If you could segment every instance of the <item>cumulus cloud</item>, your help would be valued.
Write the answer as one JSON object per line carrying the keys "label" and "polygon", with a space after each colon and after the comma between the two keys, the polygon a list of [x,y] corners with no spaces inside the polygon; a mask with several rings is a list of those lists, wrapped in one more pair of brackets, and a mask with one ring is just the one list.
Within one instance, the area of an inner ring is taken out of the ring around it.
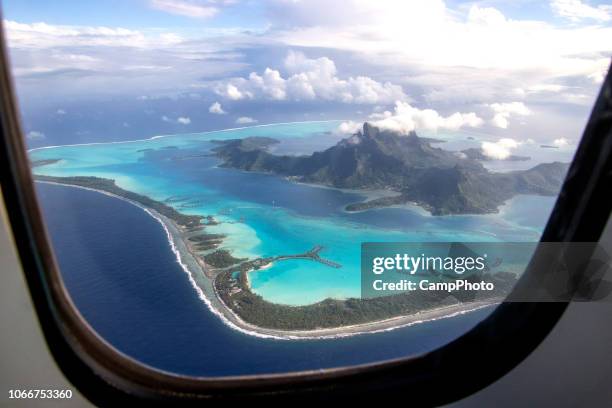
{"label": "cumulus cloud", "polygon": [[362,127],[362,123],[357,122],[353,121],[345,121],[340,124],[336,130],[336,133],[345,135],[349,134],[353,134],[360,130]]}
{"label": "cumulus cloud", "polygon": [[495,142],[488,142],[486,141],[481,143],[481,149],[483,154],[493,159],[499,160],[503,160],[507,158],[511,155],[511,151],[519,146],[521,143],[511,138],[502,138]]}
{"label": "cumulus cloud", "polygon": [[209,112],[215,114],[222,115],[227,113],[222,107],[222,106],[219,102],[215,102],[209,106]]}
{"label": "cumulus cloud", "polygon": [[63,109],[58,109],[56,112],[56,114],[61,116],[62,115],[66,115],[67,112]]}
{"label": "cumulus cloud", "polygon": [[580,0],[552,0],[550,4],[553,11],[560,16],[568,19],[573,22],[577,22],[585,19],[589,19],[601,22],[609,22],[612,18],[612,6],[604,5],[592,6]]}
{"label": "cumulus cloud", "polygon": [[259,121],[251,117],[243,116],[244,117],[240,117],[236,120],[236,124],[253,124],[258,122]]}
{"label": "cumulus cloud", "polygon": [[509,122],[507,117],[503,114],[495,114],[493,118],[491,120],[491,124],[494,126],[505,129],[509,126]]}
{"label": "cumulus cloud", "polygon": [[392,103],[397,100],[409,100],[401,86],[386,82],[382,83],[366,76],[356,76],[343,79],[338,76],[337,68],[334,61],[326,57],[322,57],[314,59],[308,58],[301,52],[290,51],[284,61],[284,65],[287,75],[283,76],[280,71],[268,67],[260,74],[253,72],[246,77],[233,78],[216,84],[214,91],[219,95],[230,100],[251,99],[284,100],[299,101],[320,100],[361,104]]}
{"label": "cumulus cloud", "polygon": [[370,122],[379,128],[391,130],[404,134],[414,130],[422,129],[435,130],[441,129],[456,130],[465,127],[479,127],[485,122],[473,112],[465,113],[461,113],[457,112],[445,117],[441,115],[436,111],[431,109],[418,109],[405,102],[398,101],[395,105],[394,112],[387,111],[373,115],[374,120]]}
{"label": "cumulus cloud", "polygon": [[31,131],[26,134],[26,137],[31,140],[41,140],[46,138],[45,134],[39,131]]}
{"label": "cumulus cloud", "polygon": [[238,100],[247,98],[249,99],[253,97],[253,94],[247,91],[241,91],[234,85],[230,83],[227,83],[222,85],[218,85],[215,90],[217,94],[225,97],[231,100]]}
{"label": "cumulus cloud", "polygon": [[522,116],[526,116],[531,114],[531,112],[523,102],[510,102],[506,103],[493,103],[488,106],[493,110],[494,114],[493,118],[491,120],[491,124],[494,126],[505,129],[509,127],[509,121],[510,117],[515,115]]}

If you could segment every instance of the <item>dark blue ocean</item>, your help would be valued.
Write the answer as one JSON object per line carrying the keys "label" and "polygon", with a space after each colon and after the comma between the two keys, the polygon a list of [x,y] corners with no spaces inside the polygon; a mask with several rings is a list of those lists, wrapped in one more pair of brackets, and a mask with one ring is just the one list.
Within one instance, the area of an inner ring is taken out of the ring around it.
{"label": "dark blue ocean", "polygon": [[213,376],[283,372],[358,364],[412,355],[432,350],[459,336],[488,314],[489,310],[481,310],[461,316],[425,323],[388,332],[325,340],[277,340],[256,338],[230,329],[211,313],[197,295],[170,249],[163,227],[141,209],[121,200],[90,191],[69,187],[37,183],[39,197],[65,283],[78,309],[97,332],[119,350],[147,364],[165,370],[183,374]]}

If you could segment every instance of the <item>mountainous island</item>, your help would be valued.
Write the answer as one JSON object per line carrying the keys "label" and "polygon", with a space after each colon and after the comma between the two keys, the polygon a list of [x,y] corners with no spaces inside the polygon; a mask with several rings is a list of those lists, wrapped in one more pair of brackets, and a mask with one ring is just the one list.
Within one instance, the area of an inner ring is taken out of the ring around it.
{"label": "mountainous island", "polygon": [[[497,212],[500,205],[517,194],[557,195],[570,164],[558,162],[540,164],[528,170],[499,173],[488,171],[481,162],[486,159],[478,149],[468,149],[461,152],[455,152],[433,147],[431,139],[421,138],[414,131],[407,135],[380,129],[366,122],[362,130],[323,151],[303,156],[276,155],[269,152],[268,148],[279,140],[265,137],[252,137],[214,142],[219,145],[212,150],[223,160],[222,166],[249,171],[273,173],[296,181],[317,184],[339,188],[394,191],[399,194],[347,205],[346,211],[359,211],[411,202],[420,205],[435,215],[460,214],[479,214]],[[512,156],[509,160],[528,160],[521,156]]]}

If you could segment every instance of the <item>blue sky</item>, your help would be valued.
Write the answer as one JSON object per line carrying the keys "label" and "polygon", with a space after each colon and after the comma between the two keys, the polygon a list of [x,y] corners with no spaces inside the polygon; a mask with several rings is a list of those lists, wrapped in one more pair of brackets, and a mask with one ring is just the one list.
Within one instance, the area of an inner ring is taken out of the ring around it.
{"label": "blue sky", "polygon": [[[132,28],[145,27],[174,27],[185,26],[198,27],[202,22],[184,15],[174,14],[155,8],[149,0],[112,0],[83,2],[78,0],[56,0],[52,2],[41,0],[4,0],[3,5],[4,13],[14,19],[25,22],[45,21],[54,24],[113,25],[119,25]],[[446,1],[447,6],[452,9],[459,10],[468,8],[475,4],[484,7],[495,7],[511,19],[533,19],[547,21],[553,21],[559,18],[553,11],[549,2],[544,1],[514,0],[493,0],[491,1]],[[222,2],[208,2],[212,6],[219,5],[224,9],[209,24],[228,25],[266,25],[267,16],[261,1],[244,1],[225,4]],[[582,3],[592,7],[605,6],[607,1],[591,1]],[[196,4],[206,2],[192,2]]]}
{"label": "blue sky", "polygon": [[274,121],[305,120],[339,118],[347,120],[340,131],[352,132],[365,120],[402,132],[423,129],[437,131],[468,130],[517,141],[575,143],[609,65],[612,48],[612,8],[603,2],[572,0],[528,1],[471,1],[315,0],[212,0],[54,1],[12,0],[2,4],[16,82],[30,144],[55,144],[61,140],[120,139],[166,133],[196,131]]}
{"label": "blue sky", "polygon": [[18,21],[27,22],[36,22],[43,21],[51,24],[120,26],[130,28],[147,28],[158,27],[166,29],[170,28],[178,30],[201,28],[203,24],[212,27],[220,27],[235,26],[249,28],[260,28],[265,26],[266,19],[262,12],[262,8],[245,2],[232,4],[224,6],[223,13],[219,13],[215,18],[204,20],[161,10],[153,6],[151,2],[146,0],[114,0],[96,1],[56,0],[52,2],[40,0],[13,0],[2,2],[5,15]]}

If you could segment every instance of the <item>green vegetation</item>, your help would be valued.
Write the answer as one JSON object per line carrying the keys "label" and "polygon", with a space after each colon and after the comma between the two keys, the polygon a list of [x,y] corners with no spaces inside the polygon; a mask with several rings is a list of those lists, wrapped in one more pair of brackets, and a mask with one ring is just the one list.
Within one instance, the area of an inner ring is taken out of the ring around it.
{"label": "green vegetation", "polygon": [[236,258],[232,256],[230,252],[224,249],[219,249],[214,252],[204,256],[203,258],[206,263],[207,264],[215,268],[225,268],[239,263],[247,259],[241,258]]}
{"label": "green vegetation", "polygon": [[219,274],[214,283],[221,300],[246,322],[264,328],[283,330],[312,330],[324,328],[330,328],[367,323],[411,314],[445,306],[499,298],[509,293],[516,280],[515,275],[502,272],[491,275],[474,276],[466,279],[477,281],[484,279],[495,284],[495,291],[475,293],[467,291],[456,294],[450,294],[444,291],[416,291],[375,298],[363,299],[352,298],[344,300],[327,299],[312,305],[300,306],[290,306],[271,303],[250,291],[247,282],[247,274],[250,267],[249,262],[239,266],[240,272],[236,280],[232,277],[234,269]]}
{"label": "green vegetation", "polygon": [[116,185],[114,180],[96,177],[84,176],[61,177],[40,175],[34,175],[35,180],[52,182],[89,188],[103,191],[125,198],[138,203],[159,213],[171,219],[181,226],[189,228],[197,227],[201,224],[202,216],[196,215],[187,215],[180,213],[173,208],[161,202],[152,199],[146,196],[122,189]]}
{"label": "green vegetation", "polygon": [[219,223],[213,216],[209,215],[205,217],[203,223],[206,225],[211,226],[218,225]]}
{"label": "green vegetation", "polygon": [[60,159],[43,159],[41,160],[37,160],[31,161],[31,167],[33,168],[42,166],[56,163],[60,161]]}
{"label": "green vegetation", "polygon": [[196,250],[201,251],[205,251],[215,249],[220,245],[221,245],[225,236],[221,234],[203,234],[199,235],[196,235],[188,238],[188,240],[192,242],[192,247]]}
{"label": "green vegetation", "polygon": [[271,145],[279,143],[279,141],[273,138],[267,137],[255,136],[240,139],[220,140],[215,140],[211,141],[211,142],[220,146],[219,149],[224,149],[222,148],[230,145],[239,148],[242,152],[251,151],[256,151],[263,150],[267,149]]}

